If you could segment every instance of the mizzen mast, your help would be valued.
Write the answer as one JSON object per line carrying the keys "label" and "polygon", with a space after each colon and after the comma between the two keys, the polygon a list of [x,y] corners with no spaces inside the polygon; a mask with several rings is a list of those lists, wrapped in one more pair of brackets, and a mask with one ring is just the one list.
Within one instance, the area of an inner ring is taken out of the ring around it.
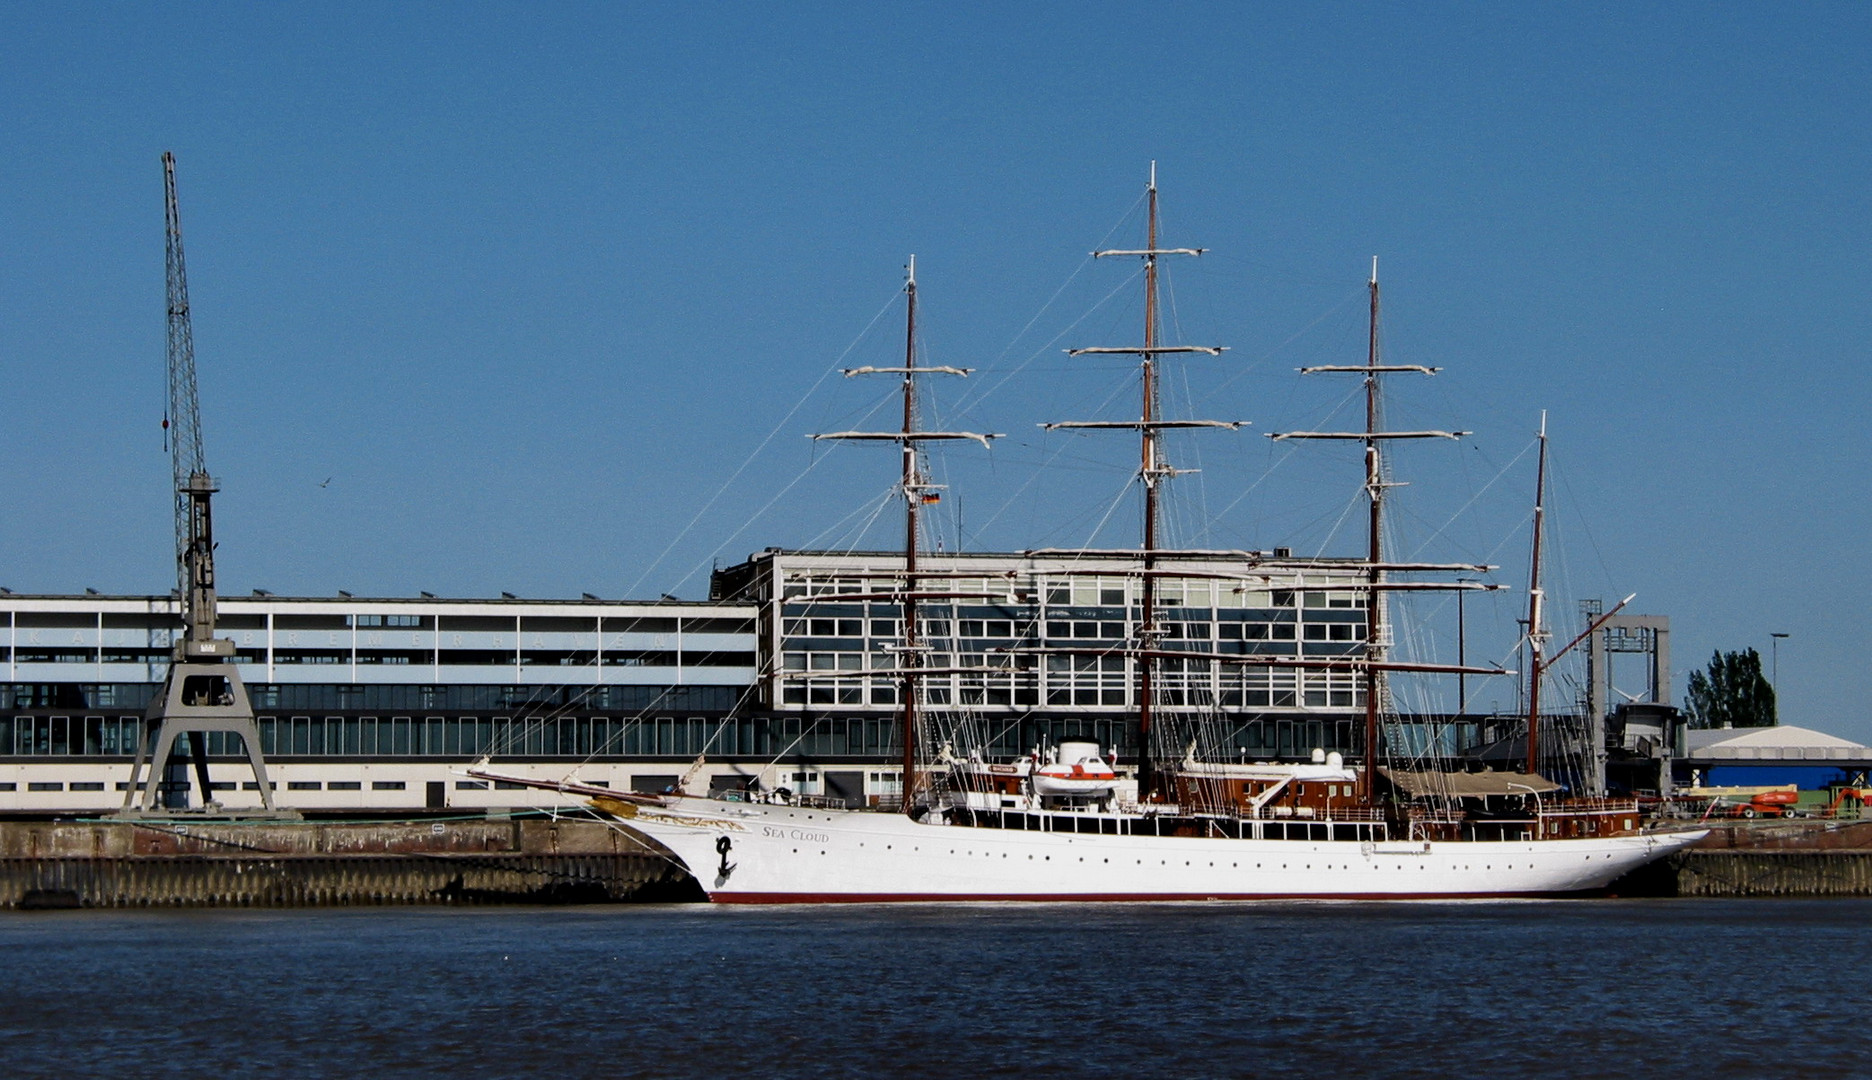
{"label": "mizzen mast", "polygon": [[1385,692],[1385,653],[1390,643],[1381,605],[1386,585],[1382,530],[1385,491],[1396,484],[1387,480],[1380,447],[1388,440],[1434,438],[1458,439],[1471,433],[1438,431],[1383,431],[1381,375],[1403,373],[1433,375],[1442,369],[1417,365],[1389,365],[1381,363],[1379,334],[1380,294],[1375,255],[1369,282],[1368,356],[1365,365],[1324,365],[1299,369],[1301,374],[1356,373],[1363,377],[1365,396],[1365,426],[1362,432],[1302,432],[1272,433],[1269,437],[1276,440],[1295,439],[1353,440],[1363,443],[1368,516],[1366,628],[1364,675],[1365,702],[1364,721],[1365,767],[1361,774],[1360,797],[1367,807],[1376,804],[1376,772],[1379,755],[1379,715]]}
{"label": "mizzen mast", "polygon": [[973,369],[944,366],[919,366],[916,344],[917,292],[914,254],[909,259],[904,290],[906,298],[905,360],[902,367],[862,367],[843,370],[847,377],[876,374],[901,375],[902,421],[900,430],[893,432],[865,432],[853,431],[813,434],[814,440],[889,441],[900,444],[902,457],[901,493],[905,504],[904,568],[900,599],[903,625],[903,654],[899,674],[900,712],[903,742],[901,807],[906,814],[913,814],[919,775],[917,767],[918,691],[924,649],[918,629],[918,565],[920,546],[920,513],[923,503],[938,501],[942,485],[932,484],[922,470],[922,443],[934,441],[971,440],[986,446],[1001,435],[959,431],[918,431],[918,377],[935,373],[965,378]]}
{"label": "mizzen mast", "polygon": [[1191,428],[1241,428],[1243,421],[1171,420],[1161,419],[1158,356],[1195,353],[1218,356],[1226,346],[1161,345],[1158,274],[1158,259],[1163,256],[1201,256],[1206,248],[1159,248],[1156,161],[1152,161],[1147,189],[1147,243],[1145,249],[1113,249],[1092,252],[1093,258],[1132,257],[1142,258],[1145,290],[1145,314],[1142,346],[1090,347],[1066,350],[1069,355],[1132,355],[1140,358],[1141,412],[1138,421],[1090,421],[1043,423],[1045,429],[1135,429],[1140,437],[1140,478],[1144,493],[1141,597],[1141,613],[1137,630],[1136,688],[1139,748],[1138,796],[1141,801],[1149,797],[1155,784],[1150,739],[1153,720],[1154,653],[1160,637],[1155,610],[1160,514],[1160,482],[1195,470],[1178,470],[1165,462],[1160,439],[1164,430]]}
{"label": "mizzen mast", "polygon": [[1537,489],[1533,513],[1527,636],[1529,651],[1529,669],[1527,729],[1527,773],[1539,776],[1540,761],[1539,744],[1540,690],[1546,663],[1543,656],[1547,635],[1543,622],[1544,593],[1541,568],[1544,534],[1544,499],[1547,456],[1546,414],[1543,410],[1538,434]]}

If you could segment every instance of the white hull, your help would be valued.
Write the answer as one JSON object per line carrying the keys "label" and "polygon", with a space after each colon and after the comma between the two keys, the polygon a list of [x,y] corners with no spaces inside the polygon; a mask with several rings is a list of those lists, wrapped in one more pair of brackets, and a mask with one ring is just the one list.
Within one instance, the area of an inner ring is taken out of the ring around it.
{"label": "white hull", "polygon": [[1309,898],[1386,899],[1565,895],[1602,889],[1622,874],[1695,843],[1703,832],[1539,841],[1390,842],[1259,840],[1038,832],[914,822],[901,814],[816,809],[679,797],[660,807],[642,807],[624,824],[673,851],[716,902],[767,903],[993,900],[1111,901]]}

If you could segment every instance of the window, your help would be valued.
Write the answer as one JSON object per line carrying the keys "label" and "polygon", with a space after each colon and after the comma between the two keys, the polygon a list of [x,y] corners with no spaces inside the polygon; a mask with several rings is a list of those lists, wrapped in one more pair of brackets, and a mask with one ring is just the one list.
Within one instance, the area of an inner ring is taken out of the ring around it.
{"label": "window", "polygon": [[317,791],[322,789],[322,783],[317,781],[289,781],[287,786],[289,791]]}
{"label": "window", "polygon": [[406,614],[363,614],[352,617],[357,628],[396,628],[427,629],[433,625],[429,616]]}
{"label": "window", "polygon": [[102,782],[96,782],[79,781],[73,782],[69,785],[69,790],[76,792],[79,791],[100,791],[104,790],[104,786]]}
{"label": "window", "polygon": [[28,792],[55,792],[64,790],[64,786],[62,782],[28,782]]}
{"label": "window", "polygon": [[683,629],[685,633],[708,634],[752,634],[755,628],[752,620],[727,618],[699,618],[683,620]]}
{"label": "window", "polygon": [[327,790],[334,791],[356,791],[361,789],[361,782],[357,781],[334,781],[327,784]]}
{"label": "window", "polygon": [[965,619],[960,622],[960,635],[965,638],[1012,638],[1014,634],[1012,621],[1003,619]]}
{"label": "window", "polygon": [[327,665],[348,664],[352,658],[347,650],[275,649],[273,661],[277,664],[320,664]]}
{"label": "window", "polygon": [[350,617],[343,615],[309,614],[279,614],[274,617],[275,630],[350,630]]}
{"label": "window", "polygon": [[603,632],[610,633],[674,634],[677,630],[677,619],[667,617],[631,617],[629,618],[608,618],[604,620]]}
{"label": "window", "polygon": [[488,790],[488,782],[477,780],[457,780],[454,785],[455,789],[463,791],[474,790]]}
{"label": "window", "polygon": [[405,790],[406,786],[405,781],[373,781],[371,787],[372,791],[400,791]]}
{"label": "window", "polygon": [[510,633],[516,631],[516,620],[510,616],[466,616],[443,615],[438,622],[440,631]]}
{"label": "window", "polygon": [[538,616],[522,616],[519,629],[523,633],[593,633],[598,629],[597,619],[591,617]]}

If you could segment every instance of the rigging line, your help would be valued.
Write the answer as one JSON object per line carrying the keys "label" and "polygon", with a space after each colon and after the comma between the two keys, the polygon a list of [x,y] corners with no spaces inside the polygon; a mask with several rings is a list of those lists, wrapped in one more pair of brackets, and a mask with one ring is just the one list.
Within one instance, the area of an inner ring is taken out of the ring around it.
{"label": "rigging line", "polygon": [[826,458],[817,456],[809,465],[771,497],[768,501],[747,518],[745,522],[720,544],[706,555],[678,581],[685,581],[711,564],[720,553],[737,540],[770,509],[811,473]]}
{"label": "rigging line", "polygon": [[816,381],[707,501],[625,593],[626,596],[634,595],[651,574],[773,440],[812,396],[839,368],[844,360],[870,332],[880,319],[895,306],[902,289],[893,290],[892,296]]}
{"label": "rigging line", "polygon": [[1553,458],[1550,452],[1549,466],[1566,494],[1567,500],[1575,509],[1575,514],[1579,519],[1608,587],[1614,580],[1604,556],[1590,527],[1590,522],[1584,514],[1578,513],[1577,508],[1582,504],[1573,493],[1568,475],[1554,468]]}
{"label": "rigging line", "polygon": [[[1066,451],[1072,440],[1063,438],[1054,441],[1052,451],[1036,469],[1031,470],[1028,479],[983,523],[974,529],[978,536],[983,535],[1006,510],[1020,502],[1023,495],[1038,479],[1056,467],[1056,462]],[[1132,385],[1127,382],[1117,385],[1091,414],[1098,415],[1123,392],[1130,389]],[[1090,464],[1103,464],[1094,458],[1075,458]]]}
{"label": "rigging line", "polygon": [[1130,491],[1132,483],[1142,478],[1140,474],[1133,474],[1124,484],[1111,501],[1104,515],[1094,527],[1088,537],[1085,547],[1090,548],[1094,546],[1097,538]]}
{"label": "rigging line", "polygon": [[1365,493],[1361,491],[1352,496],[1343,507],[1340,515],[1321,541],[1320,548],[1316,551],[1315,558],[1323,558],[1337,531],[1341,527],[1352,510],[1365,500]]}
{"label": "rigging line", "polygon": [[[829,537],[843,533],[851,523],[862,515],[866,515],[864,528],[869,528],[870,523],[874,521],[880,510],[874,509],[872,503],[861,503],[848,512],[845,516],[827,526],[817,534],[807,540],[804,546],[808,549],[817,549],[830,543]],[[900,489],[894,486],[883,491],[879,506],[886,505]]]}
{"label": "rigging line", "polygon": [[[556,717],[552,710],[556,708],[569,708],[569,705],[549,706],[542,699],[542,695],[571,688],[563,684],[556,686],[537,685],[529,689],[526,700],[513,707],[518,714],[518,724],[510,720],[506,734],[497,741],[491,738],[488,753],[512,753],[517,742],[522,740],[538,726],[542,731],[546,722]],[[516,642],[516,652],[522,651]]]}
{"label": "rigging line", "polygon": [[[1137,277],[1141,269],[1133,272],[1117,289],[1096,304],[991,386],[985,386],[976,399],[984,399],[1035,359]],[[1086,267],[1097,260],[1088,254],[1051,296],[1008,343],[994,361],[994,365],[999,365],[1033,326],[1051,307]],[[1148,192],[1142,192],[1093,247],[1097,250],[1105,248],[1111,236],[1124,226],[1148,197]],[[958,400],[957,418],[965,417],[974,404],[965,393]]]}
{"label": "rigging line", "polygon": [[811,722],[803,727],[801,733],[762,768],[759,775],[763,775],[777,766],[779,761],[787,755],[796,746],[806,738],[825,718],[816,716]]}
{"label": "rigging line", "polygon": [[896,501],[899,489],[894,487],[885,492],[882,498],[878,499],[875,506],[863,522],[848,534],[848,541],[843,553],[848,555],[859,549],[864,537],[875,524],[879,518]]}
{"label": "rigging line", "polygon": [[1218,393],[1253,371],[1258,363],[1272,363],[1278,354],[1328,319],[1333,317],[1355,300],[1366,297],[1366,290],[1361,288],[1348,294],[1344,300],[1325,311],[1292,335],[1253,358],[1246,358],[1240,369],[1217,386],[1212,393]]}
{"label": "rigging line", "polygon": [[[1233,500],[1214,516],[1219,519],[1230,512],[1253,492],[1290,458],[1298,448],[1297,444],[1290,443],[1286,452],[1258,478],[1246,488]],[[1363,384],[1357,384],[1327,412],[1323,422],[1328,422],[1350,403],[1356,397],[1363,394]]]}
{"label": "rigging line", "polygon": [[966,392],[959,396],[952,417],[959,421],[967,418],[976,407],[983,403],[1009,381],[1024,370],[1117,296],[1128,290],[1142,272],[1135,269],[1131,274],[1069,324],[1040,346],[1014,367],[1008,370],[995,382],[983,385],[980,391],[971,396]]}

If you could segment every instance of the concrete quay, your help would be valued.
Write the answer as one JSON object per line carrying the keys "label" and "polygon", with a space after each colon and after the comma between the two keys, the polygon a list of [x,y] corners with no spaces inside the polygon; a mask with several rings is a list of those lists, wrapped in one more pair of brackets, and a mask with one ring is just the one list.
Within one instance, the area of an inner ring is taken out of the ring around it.
{"label": "concrete quay", "polygon": [[1716,897],[1735,898],[1872,896],[1872,822],[1842,822],[1800,820],[1713,824],[1710,835],[1696,847],[1626,876],[1611,887],[1615,894],[1629,896]]}
{"label": "concrete quay", "polygon": [[477,818],[371,823],[82,822],[0,822],[0,908],[145,907],[280,907],[409,904],[578,903],[702,899],[693,882],[660,853],[601,821]]}

